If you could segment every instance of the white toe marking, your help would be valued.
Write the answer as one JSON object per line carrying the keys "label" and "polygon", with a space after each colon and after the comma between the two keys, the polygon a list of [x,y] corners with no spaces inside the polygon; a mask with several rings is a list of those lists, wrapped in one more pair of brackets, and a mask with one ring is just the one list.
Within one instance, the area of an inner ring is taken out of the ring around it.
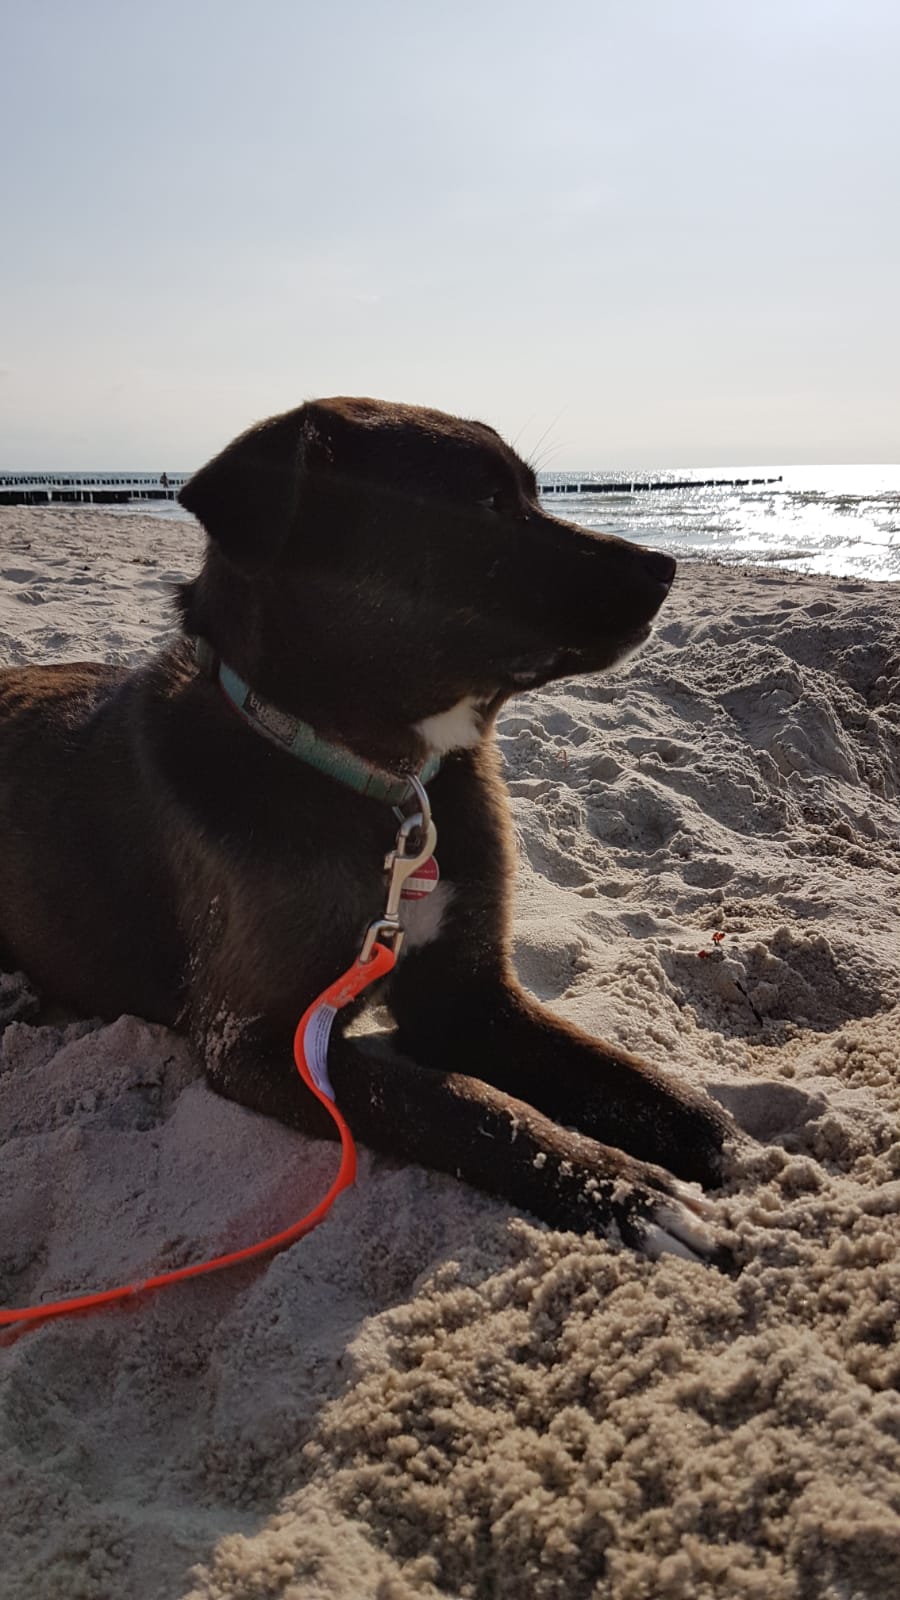
{"label": "white toe marking", "polygon": [[435,890],[418,900],[401,901],[399,916],[405,934],[404,949],[420,948],[438,939],[444,914],[453,896],[454,886],[448,882],[441,882]]}
{"label": "white toe marking", "polygon": [[660,1226],[701,1256],[705,1256],[714,1251],[716,1244],[716,1237],[713,1229],[709,1226],[697,1215],[676,1204],[668,1206],[661,1206],[656,1210],[655,1217]]}
{"label": "white toe marking", "polygon": [[702,1264],[704,1258],[693,1251],[676,1237],[657,1225],[651,1223],[646,1229],[643,1242],[644,1253],[653,1261],[663,1254],[673,1254],[686,1260]]}
{"label": "white toe marking", "polygon": [[414,725],[416,731],[422,738],[432,753],[442,755],[454,749],[472,748],[479,742],[482,732],[482,718],[474,696],[466,696],[447,710],[428,717]]}

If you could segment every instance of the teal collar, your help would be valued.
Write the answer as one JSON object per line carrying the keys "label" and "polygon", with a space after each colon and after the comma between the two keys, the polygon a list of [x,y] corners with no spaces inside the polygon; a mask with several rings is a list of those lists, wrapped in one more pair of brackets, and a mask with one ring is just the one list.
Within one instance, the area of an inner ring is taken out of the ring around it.
{"label": "teal collar", "polygon": [[[363,795],[395,805],[400,805],[415,795],[408,780],[374,765],[345,747],[322,738],[312,727],[290,714],[282,711],[260,696],[231,668],[217,656],[208,641],[198,637],[193,640],[194,653],[200,667],[212,680],[217,682],[240,715],[256,731],[283,750]],[[434,778],[441,765],[440,756],[431,756],[416,775],[423,785]]]}

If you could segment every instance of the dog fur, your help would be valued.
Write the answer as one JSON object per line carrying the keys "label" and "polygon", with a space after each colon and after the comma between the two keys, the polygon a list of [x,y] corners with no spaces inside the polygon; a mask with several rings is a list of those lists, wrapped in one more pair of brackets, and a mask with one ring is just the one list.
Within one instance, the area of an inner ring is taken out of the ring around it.
{"label": "dog fur", "polygon": [[735,1131],[715,1102],[545,1012],[516,982],[509,951],[514,849],[492,724],[507,697],[563,676],[605,670],[644,640],[675,573],[672,559],[565,523],[540,507],[533,473],[488,426],[415,407],[343,398],[311,403],[252,427],[191,478],[180,497],[209,534],[202,571],[180,596],[184,635],[149,664],[132,671],[92,664],[7,669],[0,673],[0,948],[45,996],[110,1019],[124,1011],[187,1030],[214,1090],[317,1136],[331,1135],[328,1116],[300,1082],[291,1059],[292,1030],[307,1004],[351,963],[384,902],[384,862],[398,828],[391,805],[359,794],[260,737],[198,666],[189,636],[200,636],[266,700],[387,771],[407,775],[438,751],[444,762],[428,789],[439,837],[440,889],[410,912],[406,947],[382,994],[397,1027],[387,1039],[334,1033],[328,1065],[337,1101],[359,1140],[393,1157],[451,1173],[556,1225],[619,1235],[653,1255],[665,1248],[705,1259],[718,1257],[705,1203],[683,1181],[720,1182],[723,1146]]}

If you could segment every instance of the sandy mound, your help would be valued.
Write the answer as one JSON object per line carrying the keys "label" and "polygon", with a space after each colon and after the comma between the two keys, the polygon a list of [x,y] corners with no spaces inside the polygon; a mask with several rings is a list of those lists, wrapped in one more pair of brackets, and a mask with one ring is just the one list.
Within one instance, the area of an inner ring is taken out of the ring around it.
{"label": "sandy mound", "polygon": [[[561,1012],[710,1086],[758,1138],[719,1203],[744,1269],[734,1281],[670,1257],[652,1266],[601,1241],[554,1233],[443,1178],[363,1157],[360,1182],[317,1233],[264,1267],[171,1290],[123,1310],[43,1327],[0,1351],[0,1592],[5,1600],[321,1600],[447,1596],[525,1600],[736,1600],[889,1600],[900,1595],[900,624],[895,588],[695,567],[683,569],[654,641],[614,679],[566,683],[510,707],[501,730],[522,854],[517,960],[529,987]],[[38,1025],[24,980],[0,980],[1,1300],[6,1306],[117,1282],[245,1241],[300,1214],[327,1184],[335,1154],[211,1096],[175,1036],[132,1019]],[[67,512],[5,512],[0,519],[0,660],[133,656],[165,631],[159,598],[193,563],[190,530],[176,523]]]}

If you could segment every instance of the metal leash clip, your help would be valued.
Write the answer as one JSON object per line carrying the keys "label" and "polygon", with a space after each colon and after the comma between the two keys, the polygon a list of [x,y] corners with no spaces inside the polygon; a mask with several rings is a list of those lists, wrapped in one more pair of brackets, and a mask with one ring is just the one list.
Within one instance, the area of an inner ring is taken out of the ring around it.
{"label": "metal leash clip", "polygon": [[385,859],[385,870],[388,876],[387,896],[383,916],[368,926],[358,960],[362,965],[370,960],[376,942],[389,944],[395,956],[399,954],[404,935],[399,916],[401,896],[405,882],[433,855],[437,840],[437,831],[432,818],[427,792],[418,778],[412,775],[408,780],[415,794],[417,809],[401,821],[394,848]]}

